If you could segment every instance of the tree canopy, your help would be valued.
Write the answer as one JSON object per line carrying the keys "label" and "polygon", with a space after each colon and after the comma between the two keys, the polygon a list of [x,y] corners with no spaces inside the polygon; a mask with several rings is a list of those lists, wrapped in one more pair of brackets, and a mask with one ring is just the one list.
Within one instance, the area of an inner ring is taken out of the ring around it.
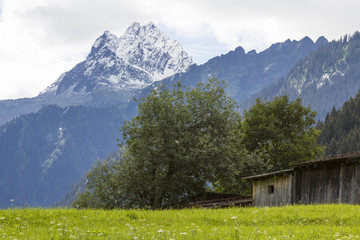
{"label": "tree canopy", "polygon": [[313,128],[315,113],[301,105],[301,101],[290,102],[287,96],[279,97],[271,101],[258,100],[254,106],[244,113],[244,120],[242,121],[235,102],[225,93],[225,83],[214,78],[205,83],[198,84],[196,88],[187,89],[179,82],[170,89],[161,84],[145,97],[139,100],[137,116],[122,126],[123,143],[119,144],[120,150],[116,158],[100,162],[91,170],[88,176],[87,190],[79,196],[73,205],[81,207],[110,208],[150,208],[154,209],[174,207],[180,207],[200,195],[208,191],[231,193],[243,193],[249,190],[249,185],[242,177],[288,167],[289,163],[308,160],[320,153],[322,149],[316,143],[316,138],[319,132]]}
{"label": "tree canopy", "polygon": [[249,110],[244,112],[243,131],[243,141],[245,146],[248,151],[260,150],[268,154],[270,161],[273,166],[273,170],[278,170],[286,168],[292,163],[296,163],[315,159],[323,152],[324,148],[317,144],[316,140],[321,132],[314,128],[316,112],[311,111],[310,107],[304,107],[299,98],[292,102],[287,95],[276,97],[270,101],[257,99],[255,104]]}
{"label": "tree canopy", "polygon": [[318,142],[326,147],[325,154],[327,155],[331,155],[347,153],[353,151],[358,151],[360,148],[360,141],[359,143],[360,135],[360,91],[354,98],[350,97],[350,99],[344,103],[340,109],[333,108],[331,112],[327,114],[324,122],[318,122],[317,127],[319,129],[322,131],[318,139]]}
{"label": "tree canopy", "polygon": [[[123,135],[121,161],[107,164],[103,163],[98,165],[90,174],[89,186],[98,189],[104,189],[101,184],[105,181],[118,183],[115,189],[109,191],[115,193],[118,203],[113,205],[124,207],[144,207],[148,206],[152,208],[177,207],[193,197],[203,193],[210,189],[234,189],[242,171],[239,159],[246,155],[245,150],[239,142],[238,137],[241,121],[240,115],[236,110],[236,103],[224,92],[225,83],[216,79],[210,79],[206,84],[198,84],[196,88],[186,90],[179,81],[171,90],[162,85],[160,85],[144,98],[139,101],[137,117],[125,123],[121,130]],[[103,180],[109,177],[113,180]]]}

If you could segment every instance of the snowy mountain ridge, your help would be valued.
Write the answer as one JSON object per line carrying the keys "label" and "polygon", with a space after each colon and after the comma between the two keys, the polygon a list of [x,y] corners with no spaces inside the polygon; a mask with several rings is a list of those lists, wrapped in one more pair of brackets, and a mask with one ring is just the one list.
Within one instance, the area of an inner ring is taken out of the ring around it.
{"label": "snowy mountain ridge", "polygon": [[109,88],[113,91],[122,90],[141,89],[155,82],[175,74],[186,71],[192,64],[192,58],[182,47],[177,41],[171,40],[163,33],[151,22],[142,26],[136,22],[129,27],[121,37],[118,37],[109,31],[105,31],[94,43],[86,60],[78,64],[71,70],[61,75],[56,82],[39,94],[53,94],[57,95],[62,94],[68,95],[74,93],[85,95],[96,89],[103,88]]}

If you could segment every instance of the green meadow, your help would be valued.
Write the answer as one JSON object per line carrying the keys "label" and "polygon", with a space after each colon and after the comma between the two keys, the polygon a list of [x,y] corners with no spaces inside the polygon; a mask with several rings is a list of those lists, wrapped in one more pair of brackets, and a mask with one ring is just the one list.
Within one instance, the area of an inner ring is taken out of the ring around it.
{"label": "green meadow", "polygon": [[0,239],[141,239],[360,239],[360,206],[348,205],[325,205],[291,206],[267,208],[255,208],[251,207],[243,208],[211,209],[155,210],[88,210],[66,209],[12,209],[0,210]]}

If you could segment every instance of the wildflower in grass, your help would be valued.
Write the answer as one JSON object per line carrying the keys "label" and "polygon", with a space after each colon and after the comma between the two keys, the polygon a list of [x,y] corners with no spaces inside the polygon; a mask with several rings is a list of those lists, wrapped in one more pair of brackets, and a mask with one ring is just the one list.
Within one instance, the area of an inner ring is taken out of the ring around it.
{"label": "wildflower in grass", "polygon": [[161,233],[166,231],[162,229],[160,229],[156,232]]}
{"label": "wildflower in grass", "polygon": [[232,217],[230,218],[234,220],[238,218],[236,216],[232,216]]}
{"label": "wildflower in grass", "polygon": [[185,232],[181,232],[178,234],[182,235],[186,235],[187,233]]}

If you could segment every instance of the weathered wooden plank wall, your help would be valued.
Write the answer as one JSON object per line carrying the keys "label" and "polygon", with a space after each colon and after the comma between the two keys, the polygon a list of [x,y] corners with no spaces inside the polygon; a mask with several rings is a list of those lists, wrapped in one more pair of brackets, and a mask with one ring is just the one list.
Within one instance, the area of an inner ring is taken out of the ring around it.
{"label": "weathered wooden plank wall", "polygon": [[[301,193],[299,194],[297,189],[296,198],[298,203],[307,204],[337,203],[349,203],[351,204],[360,203],[360,198],[359,194],[360,182],[359,176],[360,170],[359,165],[356,161],[355,163],[341,163],[335,164],[306,167],[299,169],[295,169],[296,180],[301,180]],[[300,186],[297,182],[295,186]]]}
{"label": "weathered wooden plank wall", "polygon": [[[333,156],[309,162],[305,162],[293,165],[292,168],[275,172],[262,174],[245,178],[252,180],[253,186],[253,205],[262,207],[265,206],[279,206],[289,204],[314,204],[337,203],[360,204],[360,151],[345,154]],[[269,186],[273,186],[273,192],[269,194]]]}
{"label": "weathered wooden plank wall", "polygon": [[[262,207],[267,206],[278,206],[290,204],[293,202],[292,200],[293,178],[291,174],[284,176],[274,177],[263,179],[253,181],[253,205]],[[274,193],[269,193],[269,186],[273,186]]]}
{"label": "weathered wooden plank wall", "polygon": [[313,168],[308,168],[302,169],[301,196],[300,203],[306,204],[319,203],[331,203],[338,200],[339,194],[339,184],[340,172],[338,166],[325,166],[321,167]]}

